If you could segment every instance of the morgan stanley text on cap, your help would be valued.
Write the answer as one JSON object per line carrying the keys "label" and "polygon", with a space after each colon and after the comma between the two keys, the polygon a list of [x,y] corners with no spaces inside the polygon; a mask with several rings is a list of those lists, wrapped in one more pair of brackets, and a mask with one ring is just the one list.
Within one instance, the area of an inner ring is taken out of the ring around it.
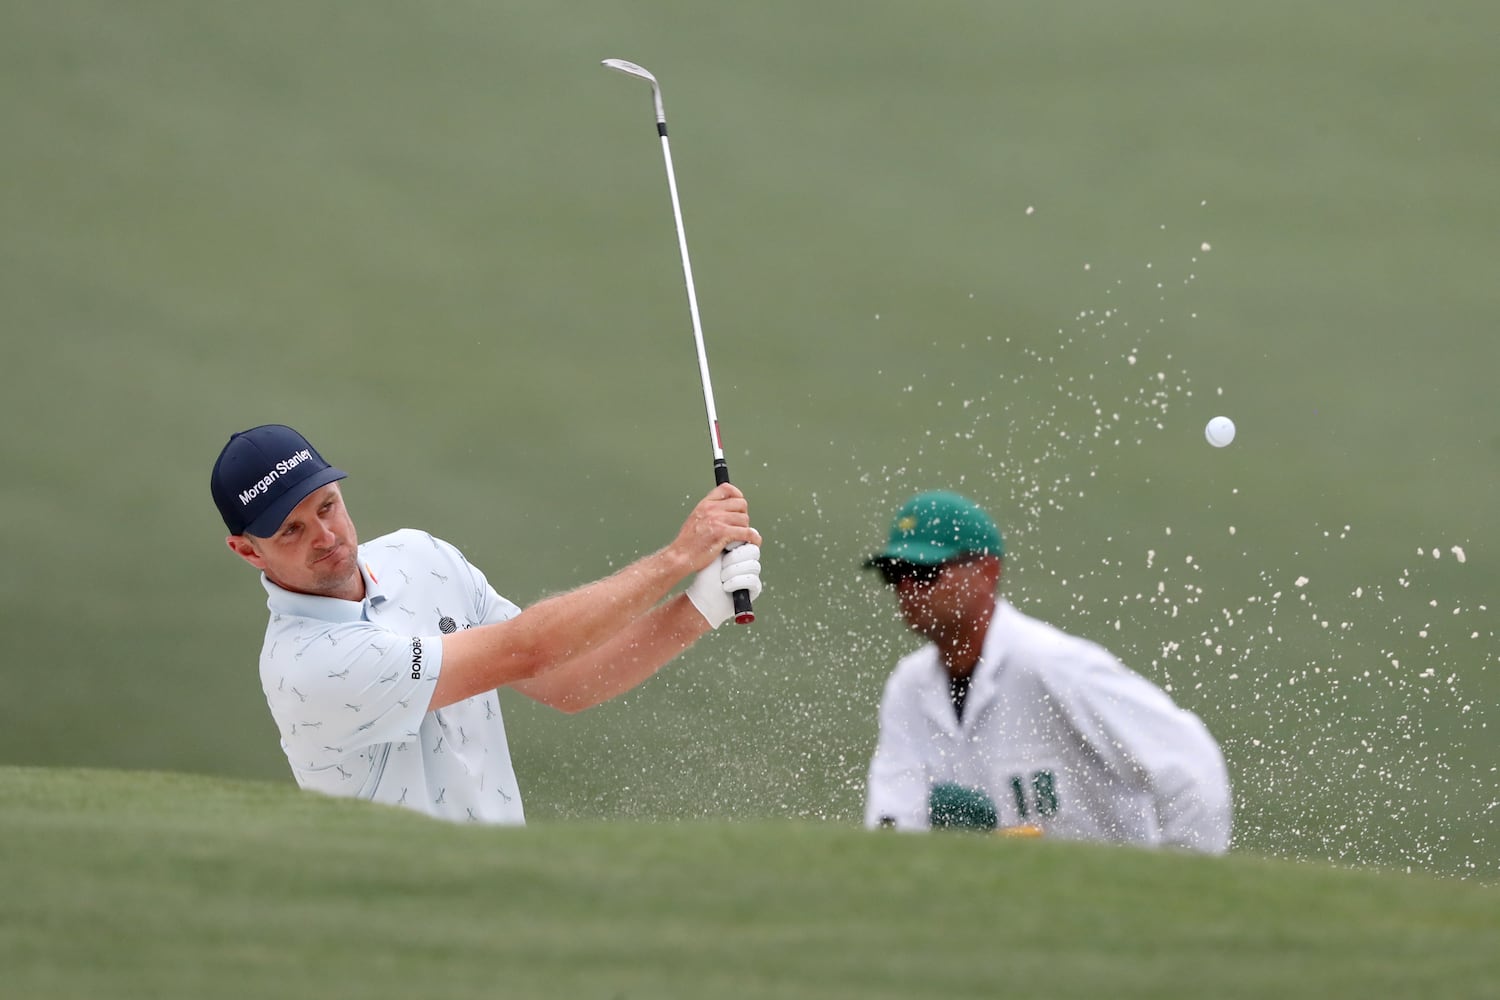
{"label": "morgan stanley text on cap", "polygon": [[264,538],[274,535],[293,508],[314,491],[327,484],[345,478],[347,473],[329,465],[301,434],[286,425],[268,424],[233,434],[214,464],[211,486],[214,501],[231,535],[249,534]]}
{"label": "morgan stanley text on cap", "polygon": [[918,494],[906,502],[898,511],[892,523],[887,544],[884,550],[871,556],[864,565],[872,568],[888,562],[905,562],[926,565],[935,565],[968,554],[1004,555],[1003,538],[993,521],[977,503],[956,493],[945,491],[934,491]]}

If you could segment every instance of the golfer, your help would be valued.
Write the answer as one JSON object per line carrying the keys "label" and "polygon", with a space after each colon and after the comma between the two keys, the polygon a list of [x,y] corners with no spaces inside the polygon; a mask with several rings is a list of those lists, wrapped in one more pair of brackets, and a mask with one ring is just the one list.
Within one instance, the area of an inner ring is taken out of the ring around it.
{"label": "golfer", "polygon": [[1224,852],[1230,843],[1231,801],[1226,767],[1217,744],[1197,716],[1176,706],[1160,688],[1125,667],[1104,648],[1023,614],[998,595],[1004,559],[1003,537],[985,510],[960,494],[940,491],[918,494],[897,510],[885,548],[866,561],[893,588],[902,617],[928,644],[899,660],[885,687],[879,713],[879,736],[868,774],[866,825],[918,830],[939,826],[977,826],[1067,838]]}
{"label": "golfer", "polygon": [[[718,486],[695,506],[672,542],[605,578],[539,602],[524,611],[498,594],[457,548],[420,530],[403,529],[360,544],[341,492],[346,473],[329,465],[303,436],[286,425],[263,425],[231,436],[212,468],[212,495],[227,528],[228,549],[260,571],[270,615],[260,659],[262,685],[293,775],[303,789],[401,806],[453,821],[523,824],[524,814],[496,689],[506,686],[565,712],[578,712],[633,688],[734,613],[731,592],[746,588],[754,599],[760,592],[759,533],[751,527],[744,495],[730,483]],[[686,578],[691,578],[684,593],[662,600]]]}

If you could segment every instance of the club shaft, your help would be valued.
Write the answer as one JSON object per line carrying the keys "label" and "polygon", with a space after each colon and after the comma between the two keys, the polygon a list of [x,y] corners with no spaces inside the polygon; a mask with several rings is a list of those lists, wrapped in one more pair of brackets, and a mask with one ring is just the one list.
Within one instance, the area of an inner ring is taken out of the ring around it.
{"label": "club shaft", "polygon": [[[666,124],[658,90],[655,95],[658,114],[658,128],[690,312],[712,451],[716,485],[730,482],[728,467],[724,455],[701,321],[676,182]],[[732,594],[736,624],[748,624],[755,620],[749,591],[739,589]]]}
{"label": "club shaft", "polygon": [[667,178],[696,348],[709,433],[718,483],[727,482],[728,478],[706,350],[696,292],[665,121],[657,122]]}
{"label": "club shaft", "polygon": [[[684,277],[688,296],[710,438],[714,459],[715,484],[722,485],[729,482],[729,473],[723,452],[696,295],[668,137],[665,113],[660,87],[654,75],[637,64],[625,60],[610,58],[602,61],[605,67],[649,82],[652,88],[653,108],[662,149]],[[733,592],[734,619],[737,624],[748,624],[755,619],[750,596],[746,589]]]}
{"label": "club shaft", "polygon": [[[672,159],[663,102],[659,85],[654,75],[637,64],[618,59],[607,59],[602,61],[605,67],[648,81],[651,85],[655,117],[662,150],[685,284],[687,292],[713,459],[715,480],[719,486],[731,481],[724,456],[695,287]],[[749,592],[745,589],[733,592],[734,621],[739,624],[754,622],[755,617]]]}
{"label": "club shaft", "polygon": [[[731,482],[723,449],[702,327],[672,158],[661,91],[655,77],[639,65],[618,59],[606,59],[602,63],[608,68],[646,80],[652,87],[653,107],[667,178],[682,268],[688,299],[713,458],[715,481],[719,485]],[[739,624],[750,624],[755,618],[749,591],[739,590],[733,593],[734,621]]]}

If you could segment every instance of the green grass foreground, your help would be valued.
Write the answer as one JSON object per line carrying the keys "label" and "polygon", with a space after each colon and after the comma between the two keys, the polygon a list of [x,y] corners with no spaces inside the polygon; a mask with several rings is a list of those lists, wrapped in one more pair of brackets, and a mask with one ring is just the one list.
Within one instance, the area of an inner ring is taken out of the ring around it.
{"label": "green grass foreground", "polygon": [[6,768],[0,770],[0,885],[0,959],[6,996],[200,998],[269,997],[986,997],[1018,992],[1046,997],[1494,997],[1500,989],[1500,889],[1472,883],[1237,856],[1213,858],[966,835],[877,835],[843,825],[807,823],[539,823],[523,829],[465,829],[378,807],[305,795],[285,785],[160,773]]}

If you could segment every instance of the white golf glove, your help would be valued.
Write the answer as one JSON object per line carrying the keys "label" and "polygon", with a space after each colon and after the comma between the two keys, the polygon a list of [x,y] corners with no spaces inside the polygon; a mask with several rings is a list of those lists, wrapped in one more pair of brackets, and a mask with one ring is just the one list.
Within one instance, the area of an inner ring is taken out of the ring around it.
{"label": "white golf glove", "polygon": [[715,628],[734,616],[733,591],[748,590],[752,601],[762,593],[760,547],[752,544],[742,544],[728,550],[698,573],[684,592],[697,611]]}

